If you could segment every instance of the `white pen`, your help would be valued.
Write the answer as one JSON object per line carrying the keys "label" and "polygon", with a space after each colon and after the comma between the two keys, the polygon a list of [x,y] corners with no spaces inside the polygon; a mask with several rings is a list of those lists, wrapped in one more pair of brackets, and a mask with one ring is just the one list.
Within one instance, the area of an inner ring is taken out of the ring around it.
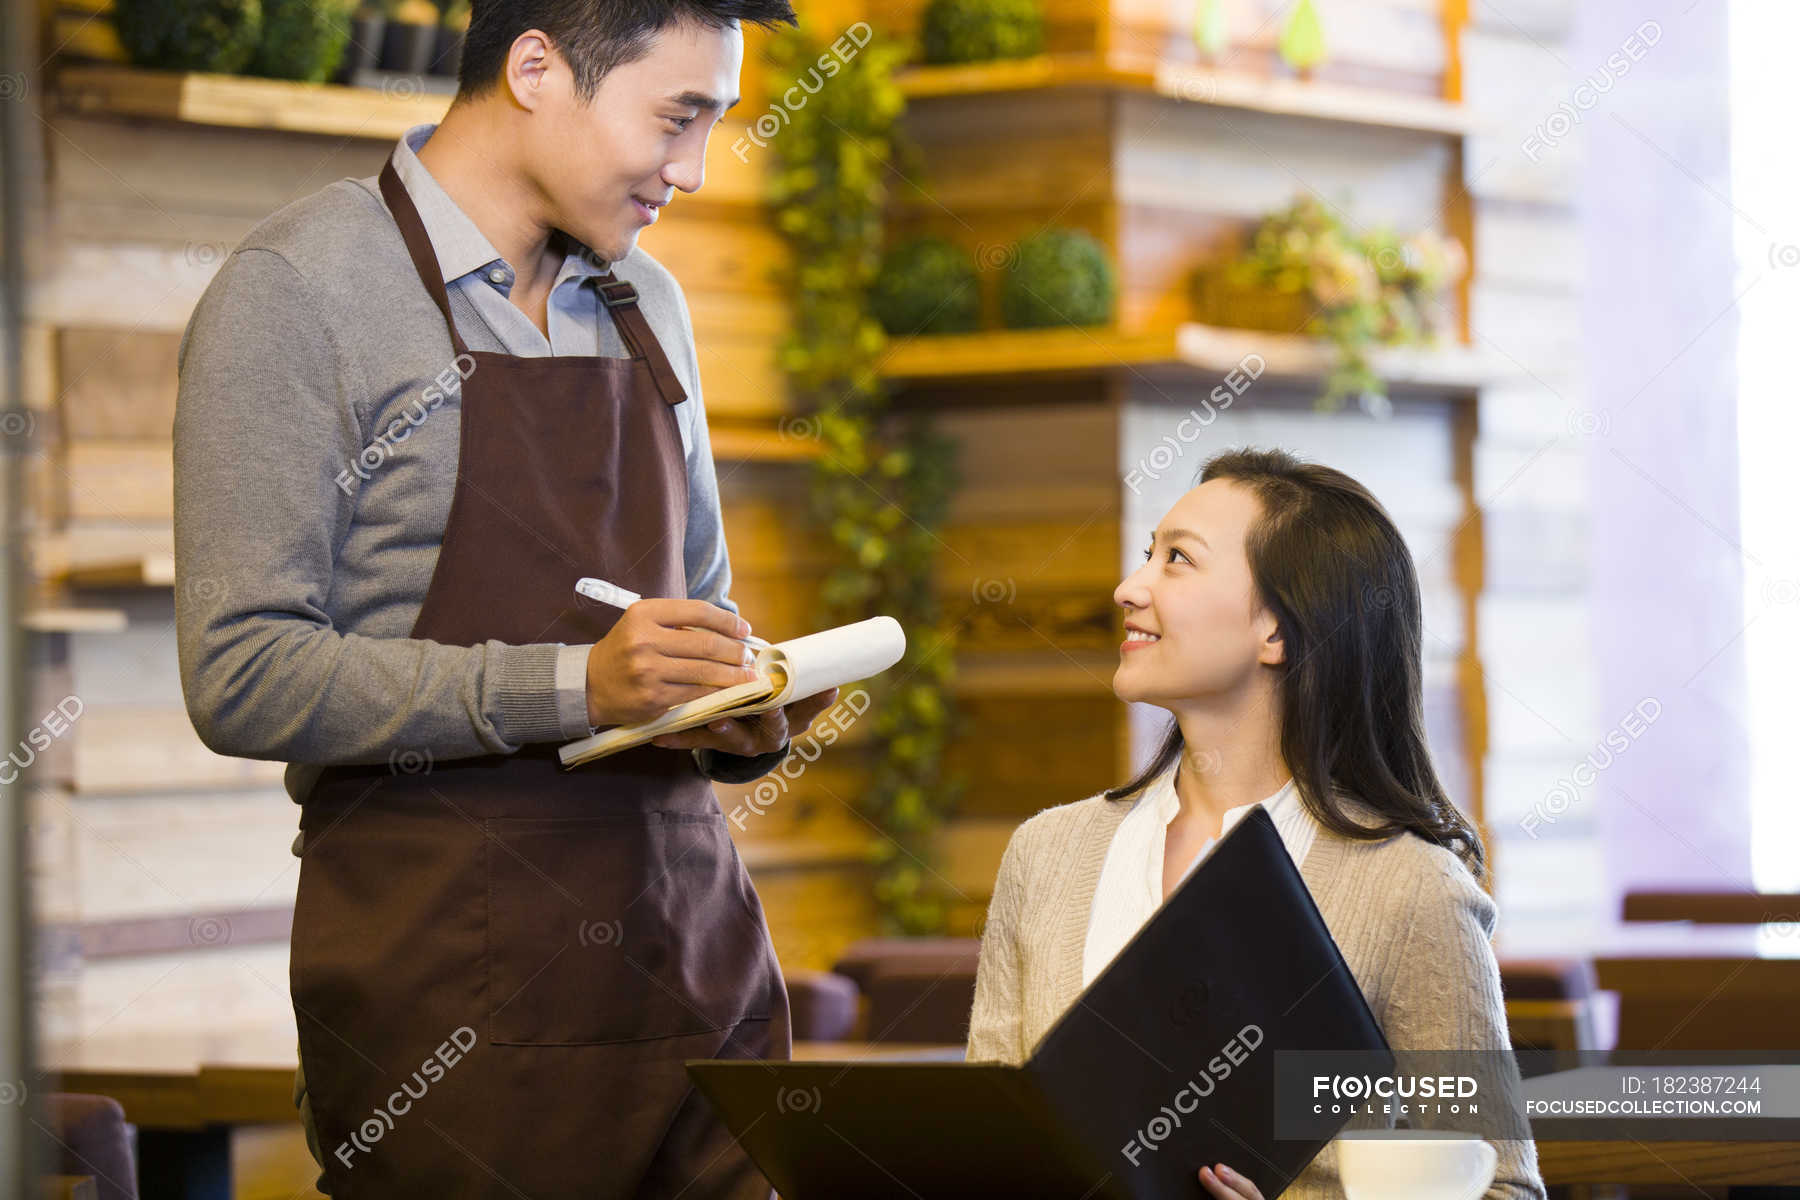
{"label": "white pen", "polygon": [[[616,607],[622,610],[642,599],[640,594],[603,580],[584,576],[576,582],[575,589],[578,594]],[[767,649],[771,644],[753,634],[738,640],[755,649]]]}

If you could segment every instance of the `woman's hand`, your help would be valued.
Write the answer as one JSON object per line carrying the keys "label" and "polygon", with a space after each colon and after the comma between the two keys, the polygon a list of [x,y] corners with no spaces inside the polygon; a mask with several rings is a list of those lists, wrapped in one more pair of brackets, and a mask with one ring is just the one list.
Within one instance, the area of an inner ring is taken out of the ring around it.
{"label": "woman's hand", "polygon": [[1202,1166],[1197,1174],[1208,1195],[1223,1200],[1264,1200],[1262,1194],[1254,1184],[1225,1165],[1221,1163],[1213,1167]]}

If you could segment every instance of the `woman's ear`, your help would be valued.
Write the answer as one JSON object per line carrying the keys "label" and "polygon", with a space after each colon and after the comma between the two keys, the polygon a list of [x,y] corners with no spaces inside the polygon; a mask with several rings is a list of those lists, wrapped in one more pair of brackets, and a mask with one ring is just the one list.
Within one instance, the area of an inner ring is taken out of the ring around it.
{"label": "woman's ear", "polygon": [[1271,620],[1269,630],[1262,644],[1258,661],[1267,665],[1279,665],[1286,662],[1285,643],[1279,625]]}

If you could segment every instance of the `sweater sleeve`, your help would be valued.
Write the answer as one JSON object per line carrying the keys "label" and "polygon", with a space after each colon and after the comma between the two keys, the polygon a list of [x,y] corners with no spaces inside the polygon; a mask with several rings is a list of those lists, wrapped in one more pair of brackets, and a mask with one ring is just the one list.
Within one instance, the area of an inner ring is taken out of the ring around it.
{"label": "sweater sleeve", "polygon": [[1025,826],[1014,830],[1004,851],[984,923],[977,969],[976,985],[965,1057],[965,1061],[994,1061],[1015,1065],[1024,1062],[1022,968],[1019,950],[1019,930],[1024,891],[1023,876]]}
{"label": "sweater sleeve", "polygon": [[334,480],[362,443],[353,401],[364,385],[338,344],[318,298],[288,261],[269,250],[245,249],[230,255],[203,296],[182,339],[173,441],[174,475],[175,620],[181,684],[188,712],[204,744],[223,755],[311,764],[380,762],[397,753],[443,759],[512,751],[562,734],[555,690],[556,643],[509,645],[493,639],[468,648],[415,638],[362,636],[337,629],[327,610],[338,548],[354,514],[354,498]]}
{"label": "sweater sleeve", "polygon": [[1400,939],[1382,1025],[1391,1047],[1397,1051],[1479,1051],[1481,1063],[1495,1065],[1473,1069],[1496,1126],[1483,1130],[1484,1118],[1449,1114],[1421,1114],[1409,1117],[1409,1124],[1421,1128],[1443,1127],[1483,1133],[1495,1147],[1498,1158],[1495,1178],[1482,1200],[1545,1200],[1546,1192],[1538,1168],[1534,1142],[1528,1138],[1504,1137],[1499,1132],[1500,1113],[1522,1111],[1520,1077],[1512,1057],[1497,963],[1490,940],[1495,924],[1496,906],[1454,854],[1434,847],[1429,854],[1436,866],[1409,897],[1406,935]]}

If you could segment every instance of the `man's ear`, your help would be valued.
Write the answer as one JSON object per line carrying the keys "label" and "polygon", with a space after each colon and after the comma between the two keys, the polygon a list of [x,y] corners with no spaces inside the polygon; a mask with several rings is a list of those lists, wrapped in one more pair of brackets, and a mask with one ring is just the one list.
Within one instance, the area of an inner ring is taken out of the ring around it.
{"label": "man's ear", "polygon": [[535,111],[541,100],[547,74],[552,65],[553,51],[547,34],[535,28],[522,32],[510,47],[504,68],[506,84],[518,104],[527,111]]}

